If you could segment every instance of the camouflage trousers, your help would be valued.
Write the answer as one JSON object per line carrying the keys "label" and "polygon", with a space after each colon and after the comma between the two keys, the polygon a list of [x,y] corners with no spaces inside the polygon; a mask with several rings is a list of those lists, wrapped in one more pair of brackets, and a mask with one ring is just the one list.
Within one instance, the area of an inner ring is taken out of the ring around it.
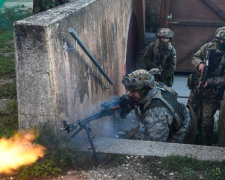
{"label": "camouflage trousers", "polygon": [[[198,128],[200,140],[199,138],[198,143],[208,145],[210,145],[212,140],[214,124],[214,116],[217,110],[219,109],[220,105],[220,101],[217,100],[217,95],[213,93],[211,89],[205,89],[203,93],[203,97],[201,105],[197,112],[195,112],[197,116],[198,122]],[[191,91],[191,92],[188,99],[188,105],[192,106],[194,110],[195,109],[197,109],[195,107],[197,103],[198,97],[197,91]]]}

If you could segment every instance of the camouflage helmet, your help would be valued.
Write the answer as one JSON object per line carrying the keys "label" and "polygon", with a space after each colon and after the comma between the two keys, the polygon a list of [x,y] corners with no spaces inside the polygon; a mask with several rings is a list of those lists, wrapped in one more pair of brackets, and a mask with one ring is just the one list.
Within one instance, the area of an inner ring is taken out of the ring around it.
{"label": "camouflage helmet", "polygon": [[224,39],[225,41],[225,27],[221,27],[217,29],[215,33],[215,37],[219,38],[220,39]]}
{"label": "camouflage helmet", "polygon": [[147,70],[141,69],[135,71],[123,76],[122,82],[126,89],[129,90],[140,90],[144,88],[144,87],[148,87],[153,88],[155,85],[155,81],[154,76],[150,74]]}
{"label": "camouflage helmet", "polygon": [[167,28],[161,28],[157,34],[157,37],[162,37],[173,38],[174,34],[174,33],[171,29]]}

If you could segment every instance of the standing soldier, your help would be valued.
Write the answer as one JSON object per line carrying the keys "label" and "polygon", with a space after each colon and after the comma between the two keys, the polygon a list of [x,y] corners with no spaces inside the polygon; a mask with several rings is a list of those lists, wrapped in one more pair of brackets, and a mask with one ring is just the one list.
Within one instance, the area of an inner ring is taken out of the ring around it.
{"label": "standing soldier", "polygon": [[[202,137],[199,142],[206,145],[210,145],[212,140],[214,123],[214,117],[216,110],[220,108],[220,104],[223,97],[225,85],[225,26],[217,29],[215,36],[216,38],[202,46],[199,51],[195,53],[193,58],[192,63],[197,71],[197,74],[194,76],[190,76],[188,83],[189,87],[190,87],[191,91],[188,102],[189,105],[193,106],[195,110],[198,109],[198,116],[200,128],[200,137]],[[207,69],[207,82],[203,84],[202,98],[199,99],[200,93],[199,95],[200,89],[199,89],[201,82],[201,78],[206,67]]]}
{"label": "standing soldier", "polygon": [[156,81],[160,81],[167,85],[167,86],[171,87],[173,83],[175,70],[176,68],[176,52],[174,48],[171,43],[172,37],[173,39],[174,32],[168,28],[161,28],[157,34],[157,38],[155,42],[150,43],[144,55],[144,62],[147,67],[148,70],[154,68],[162,69],[161,70],[162,72],[160,76],[156,77]]}

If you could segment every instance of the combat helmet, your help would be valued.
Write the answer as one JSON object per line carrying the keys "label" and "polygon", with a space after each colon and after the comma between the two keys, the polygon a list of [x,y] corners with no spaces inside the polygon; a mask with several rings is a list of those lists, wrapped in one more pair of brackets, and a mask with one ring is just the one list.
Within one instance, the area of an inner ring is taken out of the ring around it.
{"label": "combat helmet", "polygon": [[220,39],[224,39],[225,41],[225,27],[221,27],[217,29],[215,33],[215,37]]}
{"label": "combat helmet", "polygon": [[157,37],[162,37],[173,38],[174,34],[174,33],[171,29],[167,28],[161,28],[157,34]]}
{"label": "combat helmet", "polygon": [[130,91],[135,90],[140,90],[144,88],[145,87],[154,88],[154,87],[156,83],[153,75],[151,75],[148,71],[143,69],[140,69],[123,76],[122,82],[126,89]]}

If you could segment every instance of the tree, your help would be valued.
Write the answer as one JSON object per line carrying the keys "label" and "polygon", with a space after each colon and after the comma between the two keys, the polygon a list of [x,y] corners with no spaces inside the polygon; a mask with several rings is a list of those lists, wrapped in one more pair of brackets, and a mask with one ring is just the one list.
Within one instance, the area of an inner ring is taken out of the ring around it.
{"label": "tree", "polygon": [[45,11],[56,6],[58,6],[65,3],[69,1],[70,0],[33,0],[33,12],[34,14]]}

